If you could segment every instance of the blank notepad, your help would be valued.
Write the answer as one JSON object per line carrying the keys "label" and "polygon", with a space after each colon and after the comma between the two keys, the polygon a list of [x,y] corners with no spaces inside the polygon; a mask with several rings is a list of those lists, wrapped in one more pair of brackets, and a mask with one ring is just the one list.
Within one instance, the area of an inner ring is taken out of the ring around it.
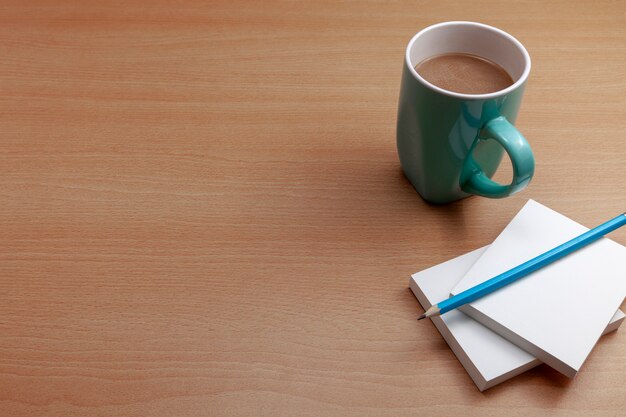
{"label": "blank notepad", "polygon": [[[626,248],[606,238],[603,238],[493,293],[460,308],[465,313],[565,375],[573,378],[579,370],[626,295]],[[560,214],[534,201],[529,201],[470,269],[450,294],[456,294],[516,266],[585,232],[587,228]]]}
{"label": "blank notepad", "polygon": [[[432,317],[431,320],[466,370],[478,388],[482,391],[496,385],[540,364],[541,361],[459,311],[453,310],[441,316]],[[422,306],[425,310],[434,304],[448,297],[450,291],[480,257],[488,247],[484,247],[414,274],[410,277],[409,286]],[[604,333],[616,330],[621,324],[626,316],[618,309]]]}

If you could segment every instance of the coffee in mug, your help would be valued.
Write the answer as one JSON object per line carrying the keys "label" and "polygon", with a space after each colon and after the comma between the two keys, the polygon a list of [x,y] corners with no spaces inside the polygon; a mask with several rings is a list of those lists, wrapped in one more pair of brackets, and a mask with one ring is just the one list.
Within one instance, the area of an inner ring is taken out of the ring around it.
{"label": "coffee in mug", "polygon": [[502,67],[486,58],[471,54],[463,53],[447,53],[428,58],[418,64],[415,68],[419,75],[431,83],[445,90],[467,94],[486,94],[502,90],[510,86],[514,83],[513,79]]}

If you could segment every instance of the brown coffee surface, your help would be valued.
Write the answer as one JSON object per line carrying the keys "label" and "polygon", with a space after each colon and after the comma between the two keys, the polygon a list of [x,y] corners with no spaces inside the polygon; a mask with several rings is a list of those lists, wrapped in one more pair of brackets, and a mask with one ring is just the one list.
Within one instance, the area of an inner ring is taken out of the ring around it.
{"label": "brown coffee surface", "polygon": [[495,92],[506,88],[514,83],[512,77],[499,65],[489,60],[476,55],[461,53],[449,53],[431,57],[417,64],[415,68],[419,75],[436,86],[449,91],[466,94],[485,94]]}

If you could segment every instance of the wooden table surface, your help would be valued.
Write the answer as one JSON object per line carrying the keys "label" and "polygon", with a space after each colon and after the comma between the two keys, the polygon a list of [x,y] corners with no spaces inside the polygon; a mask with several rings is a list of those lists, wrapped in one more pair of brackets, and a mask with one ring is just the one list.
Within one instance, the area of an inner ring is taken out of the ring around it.
{"label": "wooden table surface", "polygon": [[[422,310],[407,286],[409,274],[489,243],[530,197],[590,227],[626,209],[626,3],[617,1],[522,1],[352,2],[196,1],[6,1],[0,5],[0,204],[0,412],[1,416],[464,416],[622,415],[626,406],[626,328],[602,339],[578,376],[572,381],[543,365],[481,394],[431,323],[414,319]],[[401,173],[395,147],[395,121],[403,52],[409,38],[422,27],[445,20],[474,20],[500,27],[523,41],[533,58],[533,68],[518,124],[533,147],[537,162],[536,175],[528,190],[505,200],[470,198],[444,207],[425,204]],[[626,245],[626,229],[613,234],[612,239]]]}

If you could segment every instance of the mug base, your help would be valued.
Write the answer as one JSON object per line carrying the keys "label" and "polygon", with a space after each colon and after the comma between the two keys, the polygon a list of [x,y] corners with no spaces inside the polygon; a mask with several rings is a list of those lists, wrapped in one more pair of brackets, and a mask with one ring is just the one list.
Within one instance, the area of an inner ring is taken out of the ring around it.
{"label": "mug base", "polygon": [[420,191],[420,189],[410,179],[403,170],[404,177],[411,185],[411,186],[424,201],[429,204],[434,205],[444,205],[452,203],[472,196],[473,194],[466,193],[462,191],[455,193],[449,193],[445,194],[428,192],[427,190]]}

